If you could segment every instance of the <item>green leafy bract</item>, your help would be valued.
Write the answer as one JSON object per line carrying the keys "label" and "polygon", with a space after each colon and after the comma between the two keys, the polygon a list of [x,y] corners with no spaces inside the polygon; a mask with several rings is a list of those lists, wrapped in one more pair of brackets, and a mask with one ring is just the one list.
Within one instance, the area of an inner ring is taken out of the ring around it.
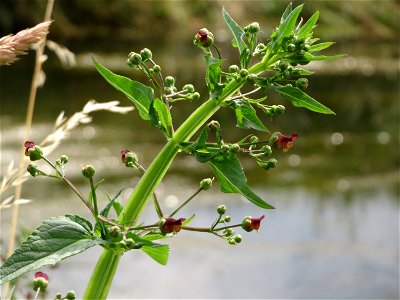
{"label": "green leafy bract", "polygon": [[157,98],[151,104],[149,112],[150,120],[152,125],[156,127],[160,128],[167,138],[171,138],[172,136],[172,118],[169,110],[167,106],[164,102]]}
{"label": "green leafy bract", "polygon": [[285,37],[289,37],[292,33],[292,32],[295,27],[297,19],[303,7],[303,5],[301,5],[297,6],[294,10],[291,10],[291,4],[287,8],[281,19],[281,23],[276,32],[273,34],[274,36],[271,42],[267,46],[270,51],[275,52]]}
{"label": "green leafy bract", "polygon": [[298,40],[302,40],[308,38],[312,32],[313,29],[319,17],[319,11],[316,11],[301,28],[297,31],[296,35]]}
{"label": "green leafy bract", "polygon": [[261,131],[268,131],[267,129],[259,119],[256,113],[256,111],[251,105],[249,102],[243,99],[236,99],[232,101],[232,105],[235,111],[237,121],[237,125],[239,128],[250,129],[250,128],[255,129]]}
{"label": "green leafy bract", "polygon": [[247,184],[247,179],[237,157],[233,155],[224,157],[220,156],[213,158],[215,159],[210,160],[210,164],[220,184],[221,191],[225,193],[238,193],[242,195],[250,201],[262,208],[269,209],[274,208],[263,200],[250,189]]}
{"label": "green leafy bract", "polygon": [[210,94],[213,94],[216,89],[221,86],[220,85],[221,69],[222,60],[218,59],[215,58],[210,55],[205,55],[206,67],[206,81]]}
{"label": "green leafy bract", "polygon": [[272,89],[279,92],[280,96],[290,101],[294,106],[299,107],[303,107],[315,112],[327,114],[335,114],[332,110],[320,103],[298,88],[290,86],[271,86]]}
{"label": "green leafy bract", "polygon": [[[246,44],[243,40],[244,30],[235,22],[224,8],[223,9],[223,15],[225,22],[230,30],[233,36],[233,46],[238,48],[240,57],[241,56],[243,56],[246,51],[247,47],[248,48]],[[244,67],[244,65],[241,66]]]}
{"label": "green leafy bract", "polygon": [[93,62],[98,72],[116,89],[120,91],[131,100],[138,110],[141,118],[145,120],[149,120],[149,109],[150,105],[154,99],[154,93],[153,89],[143,84],[120,75],[115,74],[103,66],[99,63],[92,59]]}
{"label": "green leafy bract", "polygon": [[345,55],[341,54],[335,55],[330,56],[322,55],[315,56],[307,52],[304,54],[304,58],[305,58],[309,61],[316,61],[331,60],[343,57]]}
{"label": "green leafy bract", "polygon": [[66,258],[75,255],[103,242],[102,240],[95,237],[92,233],[92,226],[90,222],[82,217],[75,215],[64,215],[66,216],[53,217],[44,221],[21,245],[6,261],[0,268],[0,285],[23,274],[37,269],[47,265],[53,265]]}

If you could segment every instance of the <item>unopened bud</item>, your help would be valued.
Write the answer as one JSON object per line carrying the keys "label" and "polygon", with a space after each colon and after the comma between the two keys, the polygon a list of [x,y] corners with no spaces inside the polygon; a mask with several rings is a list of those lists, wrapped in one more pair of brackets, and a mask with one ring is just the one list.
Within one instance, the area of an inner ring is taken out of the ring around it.
{"label": "unopened bud", "polygon": [[308,85],[308,79],[306,78],[299,78],[298,80],[297,78],[296,85],[297,87],[303,90],[307,89]]}
{"label": "unopened bud", "polygon": [[240,243],[242,240],[242,236],[239,234],[237,234],[234,238],[234,239],[236,243]]}
{"label": "unopened bud", "polygon": [[70,290],[72,291],[69,291],[65,297],[66,299],[71,300],[77,299],[76,298],[76,294],[74,290]]}
{"label": "unopened bud", "polygon": [[142,61],[142,58],[140,54],[133,52],[131,52],[128,57],[128,62],[135,66],[139,65]]}
{"label": "unopened bud", "polygon": [[147,49],[149,48],[144,48],[144,49],[140,51],[140,53],[142,61],[144,61],[148,60],[152,58],[152,54],[151,50]]}
{"label": "unopened bud", "polygon": [[27,171],[29,172],[31,176],[35,177],[39,175],[38,168],[37,164],[31,163],[27,166]]}
{"label": "unopened bud", "polygon": [[224,205],[220,205],[219,207],[218,205],[217,212],[220,216],[221,215],[225,214],[227,210],[226,206]]}
{"label": "unopened bud", "polygon": [[214,120],[212,120],[212,121],[208,123],[208,125],[210,129],[214,129],[219,130],[220,128],[220,123],[218,121]]}
{"label": "unopened bud", "polygon": [[213,45],[214,41],[214,37],[212,33],[205,28],[203,28],[199,30],[195,36],[195,43],[197,43],[202,46],[207,48]]}
{"label": "unopened bud", "polygon": [[212,186],[212,180],[211,178],[208,178],[201,180],[200,184],[200,188],[203,190],[207,190],[211,188]]}
{"label": "unopened bud", "polygon": [[89,179],[93,177],[95,173],[95,170],[93,166],[91,165],[84,165],[82,168],[82,172],[83,176]]}
{"label": "unopened bud", "polygon": [[271,168],[275,168],[278,162],[276,159],[272,158],[267,161],[265,162],[259,162],[260,167],[267,171],[271,169]]}
{"label": "unopened bud", "polygon": [[187,84],[181,89],[189,93],[193,93],[195,90],[193,85],[191,84]]}
{"label": "unopened bud", "polygon": [[229,68],[229,73],[237,73],[239,71],[239,67],[236,65],[231,65]]}
{"label": "unopened bud", "polygon": [[173,87],[175,83],[175,78],[171,76],[167,76],[165,79],[165,85],[168,87]]}
{"label": "unopened bud", "polygon": [[33,161],[39,160],[43,157],[43,153],[41,147],[37,145],[32,141],[27,141],[24,143],[25,149],[25,155],[28,156],[29,156],[30,160]]}

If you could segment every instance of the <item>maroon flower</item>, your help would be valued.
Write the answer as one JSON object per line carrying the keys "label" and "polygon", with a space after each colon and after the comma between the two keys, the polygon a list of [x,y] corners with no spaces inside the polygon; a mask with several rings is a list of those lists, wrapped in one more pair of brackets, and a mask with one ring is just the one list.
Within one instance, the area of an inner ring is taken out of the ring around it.
{"label": "maroon flower", "polygon": [[265,215],[260,216],[262,217],[256,218],[250,217],[250,216],[245,218],[242,223],[242,227],[245,231],[249,232],[255,230],[259,230],[261,222],[261,220],[263,220],[265,216]]}
{"label": "maroon flower", "polygon": [[124,163],[125,165],[126,161],[126,155],[131,152],[128,150],[122,150],[121,153],[121,159],[122,163]]}
{"label": "maroon flower", "polygon": [[36,272],[35,275],[35,279],[38,278],[42,278],[48,281],[48,275],[46,273],[42,272]]}
{"label": "maroon flower", "polygon": [[169,233],[176,233],[180,231],[182,227],[182,222],[186,220],[185,218],[173,219],[175,218],[169,217],[164,217],[166,218],[162,218],[160,222],[159,227],[162,233],[166,234]]}
{"label": "maroon flower", "polygon": [[212,33],[205,28],[203,28],[199,30],[195,36],[195,41],[204,47],[208,47],[212,46],[214,41],[214,37]]}
{"label": "maroon flower", "polygon": [[36,146],[35,142],[31,141],[27,141],[24,143],[25,149],[26,147],[25,151],[25,155],[27,156],[30,156],[29,149],[34,148]]}
{"label": "maroon flower", "polygon": [[287,152],[289,149],[293,147],[294,143],[293,141],[298,137],[298,134],[293,134],[290,136],[286,136],[278,133],[277,138],[273,143],[274,146],[278,149],[284,151],[282,152]]}

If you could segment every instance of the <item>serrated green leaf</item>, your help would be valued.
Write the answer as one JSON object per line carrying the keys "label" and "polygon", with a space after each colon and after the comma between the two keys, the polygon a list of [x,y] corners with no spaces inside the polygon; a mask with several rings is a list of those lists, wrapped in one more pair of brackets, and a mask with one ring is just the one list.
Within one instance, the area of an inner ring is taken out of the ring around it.
{"label": "serrated green leaf", "polygon": [[138,82],[123,76],[115,74],[99,63],[94,59],[92,59],[93,63],[98,71],[106,80],[109,83],[116,89],[123,93],[128,99],[132,101],[136,108],[137,108],[142,119],[149,120],[149,108],[151,103],[154,99],[154,91],[149,87]]}
{"label": "serrated green leaf", "polygon": [[284,12],[281,17],[280,23],[283,23],[288,16],[289,16],[292,11],[292,3],[290,2],[286,8]]}
{"label": "serrated green leaf", "polygon": [[75,255],[103,242],[102,240],[93,236],[91,223],[87,220],[77,215],[67,215],[65,216],[55,217],[45,220],[21,245],[5,262],[0,268],[0,285],[18,277],[25,273],[32,271],[47,265],[53,265],[66,258]]}
{"label": "serrated green leaf", "polygon": [[346,56],[342,54],[329,56],[321,55],[315,56],[307,52],[304,54],[304,58],[305,58],[310,61],[315,61],[332,60],[336,59]]}
{"label": "serrated green leaf", "polygon": [[250,201],[262,208],[269,209],[274,208],[263,200],[250,189],[247,185],[247,179],[242,168],[238,159],[236,156],[230,155],[232,156],[221,157],[215,158],[210,161],[210,164],[213,170],[213,171],[219,182],[221,191],[225,193],[238,193],[242,195]]}
{"label": "serrated green leaf", "polygon": [[233,101],[233,108],[234,108],[237,120],[237,125],[239,128],[250,129],[250,128],[255,129],[261,131],[268,131],[267,129],[259,119],[256,113],[256,111],[251,105],[248,101],[241,99],[237,99]]}
{"label": "serrated green leaf", "polygon": [[221,74],[221,68],[222,60],[218,59],[215,58],[210,55],[205,55],[206,67],[206,81],[210,94],[214,94],[213,93],[218,86],[220,82]]}
{"label": "serrated green leaf", "polygon": [[153,104],[159,120],[161,124],[160,124],[167,137],[171,138],[172,136],[172,118],[169,110],[167,106],[164,102],[157,98],[158,99],[155,99]]}
{"label": "serrated green leaf", "polygon": [[224,7],[223,10],[223,15],[225,22],[227,25],[233,36],[234,41],[239,51],[239,55],[241,55],[246,48],[247,50],[247,46],[246,44],[243,40],[244,31],[243,30],[232,18],[225,9]]}
{"label": "serrated green leaf", "polygon": [[316,11],[308,20],[297,32],[297,38],[298,40],[302,40],[308,38],[312,32],[313,29],[319,17],[319,11]]}
{"label": "serrated green leaf", "polygon": [[309,47],[307,51],[308,52],[310,53],[320,51],[325,49],[329,47],[335,43],[333,42],[324,42],[322,43],[316,44],[309,46]]}
{"label": "serrated green leaf", "polygon": [[332,110],[320,103],[298,88],[290,86],[271,86],[272,89],[279,92],[280,96],[290,101],[294,106],[299,107],[303,107],[315,112],[327,114],[335,114]]}
{"label": "serrated green leaf", "polygon": [[289,37],[292,33],[292,32],[295,27],[297,20],[298,17],[303,7],[303,4],[298,6],[293,10],[290,13],[282,22],[278,28],[276,35],[273,39],[267,46],[272,52],[275,52],[285,37]]}

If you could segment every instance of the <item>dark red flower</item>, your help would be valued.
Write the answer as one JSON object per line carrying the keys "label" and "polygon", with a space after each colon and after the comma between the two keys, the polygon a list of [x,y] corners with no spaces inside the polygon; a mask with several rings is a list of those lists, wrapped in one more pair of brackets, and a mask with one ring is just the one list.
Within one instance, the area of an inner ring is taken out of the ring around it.
{"label": "dark red flower", "polygon": [[261,221],[264,219],[265,215],[262,215],[262,216],[258,218],[250,217],[250,216],[245,218],[242,223],[242,227],[245,231],[249,232],[254,230],[258,230],[260,227]]}
{"label": "dark red flower", "polygon": [[42,272],[36,272],[35,275],[35,279],[38,278],[42,278],[48,281],[48,275],[46,273]]}
{"label": "dark red flower", "polygon": [[122,150],[121,153],[121,159],[122,163],[124,163],[125,165],[126,161],[126,155],[131,152],[128,150]]}
{"label": "dark red flower", "polygon": [[187,220],[184,218],[175,219],[171,217],[164,217],[166,218],[162,218],[159,225],[161,232],[166,234],[169,233],[176,233],[180,231],[181,230],[183,221]]}
{"label": "dark red flower", "polygon": [[297,138],[298,138],[298,134],[293,134],[290,136],[286,136],[278,133],[277,138],[273,143],[274,146],[278,149],[284,151],[282,152],[287,152],[289,149],[293,147],[294,143],[293,141]]}
{"label": "dark red flower", "polygon": [[26,147],[25,151],[25,155],[27,156],[30,156],[29,149],[30,149],[36,146],[35,142],[31,141],[27,141],[24,143],[25,149]]}
{"label": "dark red flower", "polygon": [[212,33],[205,28],[203,28],[199,30],[195,36],[195,41],[197,42],[204,47],[208,47],[212,46],[214,41],[214,37]]}

